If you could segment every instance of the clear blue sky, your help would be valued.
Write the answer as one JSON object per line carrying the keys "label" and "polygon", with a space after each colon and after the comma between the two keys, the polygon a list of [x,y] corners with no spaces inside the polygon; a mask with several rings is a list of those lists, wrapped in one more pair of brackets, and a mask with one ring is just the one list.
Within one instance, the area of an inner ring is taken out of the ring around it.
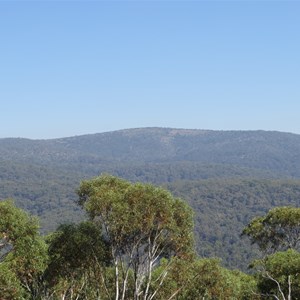
{"label": "clear blue sky", "polygon": [[0,137],[54,138],[109,131],[127,128],[160,126],[167,127],[224,130],[273,130],[300,133],[300,1],[240,1],[27,1],[0,1]]}

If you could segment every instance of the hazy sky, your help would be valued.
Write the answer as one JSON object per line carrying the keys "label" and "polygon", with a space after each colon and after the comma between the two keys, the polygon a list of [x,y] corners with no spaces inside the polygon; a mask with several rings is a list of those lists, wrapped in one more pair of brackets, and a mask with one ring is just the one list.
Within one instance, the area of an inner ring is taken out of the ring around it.
{"label": "hazy sky", "polygon": [[2,1],[0,3],[0,137],[53,138],[139,127],[168,127],[225,130],[273,130],[300,133],[300,1],[90,1]]}

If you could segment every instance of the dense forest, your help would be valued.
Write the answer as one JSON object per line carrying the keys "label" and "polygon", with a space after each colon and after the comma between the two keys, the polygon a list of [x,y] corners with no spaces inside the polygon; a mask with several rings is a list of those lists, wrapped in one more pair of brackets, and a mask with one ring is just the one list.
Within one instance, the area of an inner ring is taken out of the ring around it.
{"label": "dense forest", "polygon": [[[216,276],[235,276],[241,280],[240,274],[246,281],[250,280],[245,273],[255,272],[248,267],[255,259],[261,258],[262,253],[258,244],[242,233],[253,218],[265,216],[272,208],[286,206],[299,207],[300,191],[300,136],[286,133],[259,131],[214,131],[156,128],[145,128],[50,140],[0,139],[0,199],[13,199],[17,207],[39,217],[41,227],[39,231],[44,237],[56,231],[59,225],[68,227],[61,227],[72,231],[85,230],[80,223],[89,220],[90,216],[83,206],[78,205],[78,189],[82,180],[88,180],[101,174],[109,174],[128,180],[132,183],[140,182],[149,183],[169,191],[175,197],[179,197],[192,208],[194,225],[193,232],[195,240],[195,255],[202,261],[195,260],[193,266],[205,270],[213,269],[221,271]],[[176,299],[198,299],[191,296],[183,297]],[[190,274],[190,286],[194,275]],[[240,273],[234,273],[238,267]],[[238,296],[231,299],[243,299]]]}
{"label": "dense forest", "polygon": [[[295,179],[283,180],[276,179],[268,180],[261,179],[237,178],[213,178],[197,180],[177,180],[173,182],[162,184],[157,184],[171,191],[173,195],[177,196],[187,201],[194,211],[196,248],[200,256],[207,257],[220,257],[224,266],[246,270],[249,263],[255,254],[255,248],[249,246],[249,241],[240,237],[243,227],[255,216],[262,215],[273,207],[286,205],[299,206],[300,192],[300,181]],[[42,232],[47,233],[55,230],[58,225],[64,223],[77,222],[86,218],[81,208],[75,204],[76,196],[76,190],[80,182],[80,175],[72,177],[65,173],[60,173],[58,177],[44,169],[39,170],[36,176],[29,177],[28,175],[34,168],[26,169],[18,168],[20,177],[15,179],[2,179],[0,185],[1,199],[13,198],[18,206],[41,218]],[[42,176],[42,170],[47,174]],[[155,173],[151,176],[155,179]],[[3,173],[9,175],[8,171]]]}

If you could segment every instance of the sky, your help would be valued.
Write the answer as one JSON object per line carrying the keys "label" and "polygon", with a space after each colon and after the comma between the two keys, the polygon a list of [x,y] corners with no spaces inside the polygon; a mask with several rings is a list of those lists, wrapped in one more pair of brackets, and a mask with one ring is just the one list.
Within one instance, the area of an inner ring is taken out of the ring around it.
{"label": "sky", "polygon": [[47,139],[143,127],[162,127],[221,130],[273,130],[300,134],[300,1],[223,1],[27,1],[0,0],[0,137],[19,137],[35,139]]}

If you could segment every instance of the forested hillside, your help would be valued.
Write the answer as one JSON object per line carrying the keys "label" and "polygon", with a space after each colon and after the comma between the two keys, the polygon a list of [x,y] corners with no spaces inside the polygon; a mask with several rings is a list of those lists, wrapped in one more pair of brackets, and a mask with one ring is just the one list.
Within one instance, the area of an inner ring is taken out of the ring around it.
{"label": "forested hillside", "polygon": [[195,232],[197,252],[202,256],[207,257],[215,256],[220,257],[224,260],[226,266],[243,268],[245,270],[253,257],[254,254],[253,249],[250,245],[248,239],[241,237],[242,230],[249,221],[256,216],[260,216],[264,214],[273,207],[285,205],[299,207],[300,191],[300,180],[259,180],[223,179],[219,180],[213,179],[208,180],[192,181],[182,181],[166,185],[174,195],[181,197],[187,201],[194,210],[195,216]]}
{"label": "forested hillside", "polygon": [[40,163],[44,165],[58,165],[79,170],[83,167],[92,171],[100,170],[104,167],[110,167],[125,163],[154,163],[187,161],[205,164],[225,164],[253,168],[261,170],[269,170],[283,175],[300,177],[300,136],[295,134],[260,131],[214,131],[156,128],[126,130],[67,138],[48,140],[8,139],[0,139],[0,151],[1,159],[4,160]]}
{"label": "forested hillside", "polygon": [[299,206],[300,192],[300,135],[286,133],[259,131],[214,131],[154,128],[144,128],[50,140],[0,139],[0,199],[14,198],[18,206],[41,217],[43,232],[53,231],[61,223],[79,221],[85,216],[74,202],[77,198],[76,190],[82,180],[104,173],[109,173],[133,181],[149,182],[166,187],[176,195],[187,201],[194,209],[195,215],[197,251],[200,255],[221,257],[227,266],[246,268],[252,254],[247,240],[240,237],[242,229],[254,215],[261,215],[274,206],[285,205]]}

